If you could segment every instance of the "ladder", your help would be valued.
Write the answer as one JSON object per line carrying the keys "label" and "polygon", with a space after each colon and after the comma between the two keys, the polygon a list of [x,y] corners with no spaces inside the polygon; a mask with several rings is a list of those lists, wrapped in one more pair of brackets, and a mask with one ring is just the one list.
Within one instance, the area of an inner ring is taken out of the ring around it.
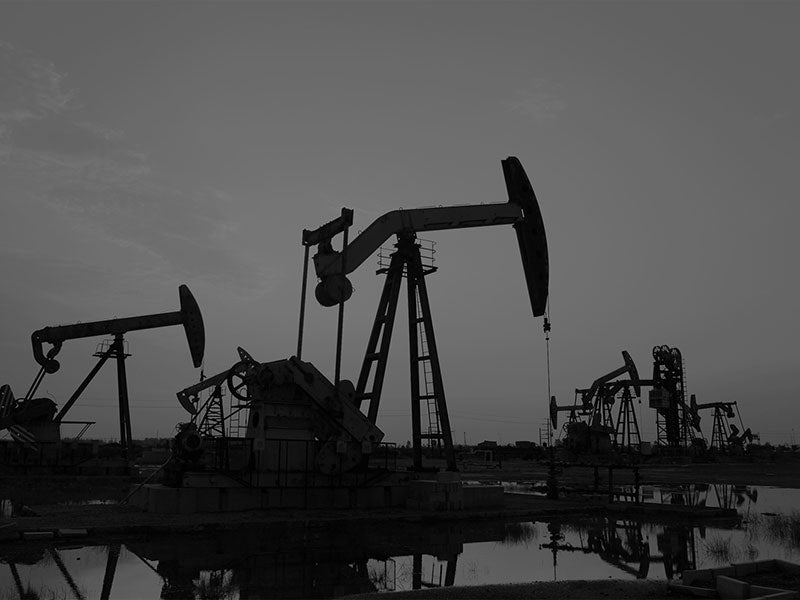
{"label": "ladder", "polygon": [[692,427],[690,421],[690,415],[687,409],[686,401],[688,397],[687,389],[685,361],[682,356],[681,359],[680,400],[681,420],[684,436],[684,442],[687,447],[691,446],[692,440]]}
{"label": "ladder", "polygon": [[615,436],[616,443],[619,448],[626,449],[638,449],[641,443],[640,434],[634,406],[632,396],[629,389],[625,387],[622,392],[619,411],[616,425]]}
{"label": "ladder", "polygon": [[721,407],[714,407],[711,447],[720,450],[725,450],[727,447],[727,442],[729,435],[727,420]]}
{"label": "ladder", "polygon": [[426,402],[428,423],[427,434],[423,434],[423,438],[428,440],[428,446],[438,448],[442,439],[437,396],[435,392],[434,379],[423,316],[419,316],[423,313],[417,289],[415,301],[416,309],[416,324],[419,347],[417,355],[417,362],[422,365],[422,380],[425,393],[420,395],[420,400]]}

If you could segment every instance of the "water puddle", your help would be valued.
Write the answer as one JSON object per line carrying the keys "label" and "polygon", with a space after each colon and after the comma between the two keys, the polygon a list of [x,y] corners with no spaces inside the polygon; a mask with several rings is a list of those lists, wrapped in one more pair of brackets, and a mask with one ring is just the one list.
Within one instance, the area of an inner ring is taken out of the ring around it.
{"label": "water puddle", "polygon": [[[703,503],[707,506],[733,506],[743,518],[741,526],[690,527],[682,524],[656,524],[642,521],[584,517],[545,522],[509,522],[497,521],[334,528],[322,531],[289,526],[219,533],[212,537],[176,536],[113,545],[63,546],[14,553],[0,549],[0,598],[24,597],[29,591],[41,598],[127,598],[160,597],[243,598],[332,597],[372,591],[390,591],[442,586],[580,579],[673,579],[683,569],[726,565],[733,561],[775,558],[796,561],[800,548],[800,516],[791,513],[800,500],[800,490],[760,487],[695,485],[653,488],[644,494],[646,502]],[[534,483],[526,493],[541,493]]]}

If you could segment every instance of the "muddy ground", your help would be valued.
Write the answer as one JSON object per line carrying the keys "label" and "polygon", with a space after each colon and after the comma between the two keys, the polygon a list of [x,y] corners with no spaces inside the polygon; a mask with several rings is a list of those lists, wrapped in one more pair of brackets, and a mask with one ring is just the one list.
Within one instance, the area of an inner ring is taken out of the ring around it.
{"label": "muddy ground", "polygon": [[[137,481],[128,477],[6,477],[0,477],[0,499],[10,499],[30,507],[35,514],[16,513],[14,517],[20,530],[35,530],[77,527],[108,533],[117,528],[130,530],[144,527],[152,531],[168,527],[202,528],[205,522],[225,527],[236,527],[240,522],[255,521],[269,523],[311,520],[333,522],[343,518],[409,519],[414,511],[402,510],[286,510],[258,511],[259,515],[245,513],[180,515],[160,515],[144,513],[137,509],[117,505]],[[702,464],[646,465],[639,468],[641,485],[719,482],[747,485],[762,485],[800,488],[800,461]],[[504,461],[501,467],[495,464],[463,463],[461,467],[463,480],[541,482],[547,478],[548,464],[531,461]],[[592,508],[581,502],[590,502],[573,494],[565,494],[563,499],[556,501],[507,494],[504,508],[490,511],[498,518],[531,516],[544,517],[557,513],[576,514]],[[591,466],[562,466],[558,478],[560,488],[584,490],[593,489],[595,473]],[[605,504],[603,497],[608,488],[607,469],[600,467],[600,495],[591,500],[593,509]],[[627,468],[614,473],[614,485],[633,483],[633,472]],[[80,505],[85,502],[109,502],[101,505]],[[436,518],[446,518],[441,513]],[[455,518],[464,516],[456,513]]]}
{"label": "muddy ground", "polygon": [[[640,483],[644,485],[656,485],[690,483],[720,483],[800,488],[800,460],[787,456],[778,462],[743,462],[664,464],[644,464],[639,467]],[[120,501],[138,480],[133,477],[91,476],[30,476],[0,475],[0,500],[11,499],[29,506],[39,506],[91,501]],[[492,481],[544,482],[548,475],[548,463],[521,460],[505,461],[501,464],[493,463],[463,462],[459,464],[462,479],[487,482]],[[562,487],[588,489],[594,486],[594,469],[590,466],[569,466],[559,463],[558,484]],[[631,469],[614,470],[613,478],[614,484],[632,484],[635,480]],[[608,471],[600,466],[601,489],[607,489]]]}
{"label": "muddy ground", "polygon": [[[642,485],[693,483],[719,483],[800,488],[800,461],[792,456],[771,462],[738,462],[659,464],[646,463],[639,466],[639,473]],[[548,464],[531,461],[503,461],[502,465],[466,462],[460,465],[462,478],[483,481],[495,480],[506,481],[545,481],[548,473]],[[580,487],[590,487],[594,480],[594,469],[590,466],[565,466],[559,462],[561,472],[558,476],[559,484]],[[614,483],[628,484],[633,482],[633,471],[629,469],[614,470]],[[607,481],[607,468],[600,467],[601,481]]]}

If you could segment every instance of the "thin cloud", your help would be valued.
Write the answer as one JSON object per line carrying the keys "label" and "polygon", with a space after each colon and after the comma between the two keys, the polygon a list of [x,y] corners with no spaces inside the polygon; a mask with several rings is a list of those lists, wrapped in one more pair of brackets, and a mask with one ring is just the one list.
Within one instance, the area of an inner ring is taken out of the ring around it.
{"label": "thin cloud", "polygon": [[64,87],[66,75],[58,71],[52,62],[35,56],[6,42],[0,41],[0,115],[0,120],[5,121],[18,122],[42,117],[49,113],[59,113],[75,107],[76,92]]}
{"label": "thin cloud", "polygon": [[[222,190],[171,184],[151,165],[147,154],[131,144],[122,131],[92,122],[78,103],[77,91],[66,88],[66,75],[59,72],[53,63],[0,42],[0,170],[4,175],[24,182],[28,198],[41,207],[54,212],[68,223],[71,232],[113,244],[126,253],[135,253],[146,263],[171,272],[177,277],[199,278],[222,282],[244,295],[263,294],[269,289],[271,279],[261,266],[236,252],[239,224],[231,215],[232,198]],[[106,257],[97,257],[98,264],[102,264]]]}
{"label": "thin cloud", "polygon": [[559,95],[560,87],[543,80],[535,80],[531,88],[517,91],[510,101],[504,102],[505,108],[509,111],[518,113],[537,122],[550,122],[555,120],[559,114],[565,110],[567,106]]}

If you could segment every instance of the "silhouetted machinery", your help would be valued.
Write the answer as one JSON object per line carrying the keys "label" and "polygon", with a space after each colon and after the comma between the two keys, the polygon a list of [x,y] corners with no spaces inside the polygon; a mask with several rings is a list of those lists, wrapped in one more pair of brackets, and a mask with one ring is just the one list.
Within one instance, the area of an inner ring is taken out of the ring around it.
{"label": "silhouetted machinery", "polygon": [[[199,403],[200,393],[207,388],[216,391],[224,382],[230,392],[241,404],[236,410],[247,409],[249,415],[244,435],[247,445],[226,444],[225,451],[226,470],[246,477],[250,485],[262,487],[305,484],[309,473],[341,477],[363,463],[382,440],[384,434],[362,414],[355,405],[353,384],[343,379],[336,387],[310,363],[304,362],[295,357],[266,363],[260,363],[239,347],[240,361],[227,370],[178,393],[179,402],[196,417],[202,417]],[[173,456],[181,462],[172,464],[172,470],[186,472],[199,467],[202,454],[202,437],[196,425],[181,425],[173,444]],[[330,478],[319,479],[320,484],[330,484]],[[173,478],[173,483],[179,485],[178,478]]]}
{"label": "silhouetted machinery", "polygon": [[654,363],[653,372],[654,387],[649,392],[649,406],[657,410],[657,445],[665,447],[676,448],[692,446],[692,429],[699,429],[699,421],[693,422],[689,407],[686,400],[686,386],[683,359],[679,349],[664,345],[654,347],[653,352]]}
{"label": "silhouetted machinery", "polygon": [[[589,388],[575,390],[575,403],[570,406],[558,406],[554,396],[550,401],[550,416],[552,427],[557,428],[557,412],[569,412],[569,420],[564,426],[566,434],[565,445],[574,452],[608,452],[614,448],[629,449],[638,449],[641,439],[632,400],[640,395],[640,388],[643,384],[639,377],[635,364],[627,351],[622,351],[624,365],[595,380]],[[612,413],[612,408],[621,391],[621,396],[616,425]],[[626,380],[616,380],[626,374],[631,378]]]}
{"label": "silhouetted machinery", "polygon": [[56,404],[49,398],[16,399],[9,385],[5,384],[0,388],[0,431],[7,430],[15,441],[27,445],[35,444],[38,439],[46,439],[52,436],[52,428],[53,418],[57,410]]}
{"label": "silhouetted machinery", "polygon": [[[563,426],[566,433],[565,445],[575,452],[607,452],[613,449],[638,451],[642,442],[633,400],[641,396],[641,387],[650,387],[648,398],[650,407],[656,409],[657,445],[673,449],[690,447],[697,439],[693,432],[700,431],[700,417],[685,401],[685,381],[682,356],[678,349],[665,346],[656,346],[653,350],[653,379],[640,379],[635,365],[628,352],[622,351],[624,364],[620,367],[595,380],[589,389],[575,389],[575,401],[573,405],[558,406],[554,397],[550,401],[550,417],[552,426],[557,429],[557,416],[559,412],[569,412],[568,422]],[[612,407],[618,398],[620,402],[616,420],[612,417]],[[629,374],[629,379],[616,379],[624,374]]]}
{"label": "silhouetted machinery", "polygon": [[[737,402],[715,402],[698,404],[693,393],[690,398],[690,415],[699,422],[700,418],[699,414],[700,410],[713,410],[713,421],[710,448],[722,451],[726,451],[734,449],[744,449],[745,443],[752,443],[755,437],[750,428],[744,429],[738,407]],[[731,421],[738,416],[741,427],[744,431],[740,433],[740,429]]]}
{"label": "silhouetted machinery", "polygon": [[[356,481],[365,471],[384,435],[376,424],[392,332],[403,277],[407,278],[411,373],[412,420],[415,469],[422,470],[422,440],[434,441],[444,452],[448,470],[457,470],[425,278],[432,271],[424,266],[416,236],[418,232],[511,224],[516,230],[533,316],[544,315],[548,290],[548,258],[543,222],[531,184],[518,159],[511,157],[502,162],[509,200],[505,203],[397,210],[382,215],[348,244],[353,212],[344,208],[340,217],[315,230],[303,230],[304,266],[297,353],[293,358],[261,363],[239,348],[240,361],[232,367],[177,393],[180,404],[191,414],[194,427],[179,431],[183,449],[192,435],[206,438],[206,448],[214,448],[215,458],[185,458],[175,471],[184,473],[184,485],[192,477],[191,471],[207,461],[257,486],[288,485],[330,485]],[[385,271],[386,278],[357,385],[340,377],[343,304],[353,293],[348,277],[392,235],[397,237],[396,249]],[[335,377],[332,382],[310,363],[301,360],[309,249],[318,247],[312,261],[319,280],[314,294],[322,306],[339,306]],[[427,432],[423,432],[420,413],[423,402],[431,420]],[[342,233],[342,250],[333,250],[332,239]],[[223,397],[230,392],[227,414]],[[369,403],[365,412],[360,409],[364,402]],[[243,444],[234,443],[237,436]]]}
{"label": "silhouetted machinery", "polygon": [[[433,270],[425,268],[416,236],[419,232],[503,225],[513,225],[517,235],[533,316],[544,316],[547,303],[549,270],[546,238],[540,210],[530,182],[518,158],[508,157],[502,164],[509,199],[506,203],[400,210],[390,212],[379,218],[348,244],[347,231],[352,222],[352,211],[344,211],[341,217],[314,231],[303,231],[303,244],[307,247],[317,245],[317,253],[313,258],[316,273],[319,280],[315,292],[316,299],[324,306],[340,305],[339,337],[337,343],[337,382],[341,348],[341,328],[343,304],[352,294],[352,286],[346,276],[362,264],[392,235],[397,237],[396,251],[392,254],[389,266],[379,271],[387,275],[355,391],[355,403],[357,407],[368,401],[367,417],[371,423],[376,424],[396,311],[403,277],[407,279],[411,386],[412,436],[415,469],[422,469],[422,441],[427,440],[433,445],[443,448],[448,470],[456,470],[451,431],[425,278]],[[339,232],[345,235],[341,251],[334,250],[331,241]],[[421,410],[424,402],[429,420],[427,431],[423,432]],[[298,356],[302,348],[302,309],[298,348]]]}
{"label": "silhouetted machinery", "polygon": [[[131,331],[183,325],[194,365],[199,368],[203,359],[205,339],[202,317],[197,303],[186,284],[179,288],[180,310],[172,312],[43,328],[34,332],[31,336],[34,358],[41,367],[25,397],[19,400],[15,399],[8,385],[0,389],[0,430],[7,429],[15,440],[32,446],[38,442],[57,442],[60,438],[60,427],[67,413],[101,368],[109,358],[116,358],[119,401],[120,443],[124,451],[131,445],[131,429],[125,365],[125,359],[131,355],[127,352],[124,335]],[[35,394],[45,375],[57,372],[61,364],[55,359],[66,340],[99,336],[112,335],[114,340],[100,344],[95,355],[100,359],[58,413],[56,404],[48,398],[34,398]],[[43,345],[50,344],[50,349],[45,353]]]}

